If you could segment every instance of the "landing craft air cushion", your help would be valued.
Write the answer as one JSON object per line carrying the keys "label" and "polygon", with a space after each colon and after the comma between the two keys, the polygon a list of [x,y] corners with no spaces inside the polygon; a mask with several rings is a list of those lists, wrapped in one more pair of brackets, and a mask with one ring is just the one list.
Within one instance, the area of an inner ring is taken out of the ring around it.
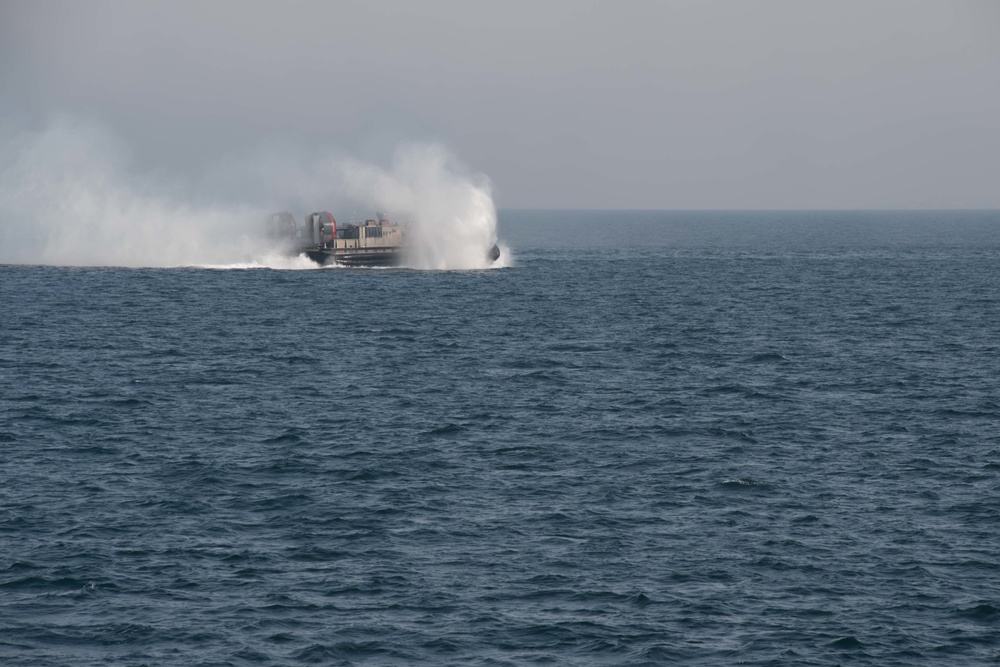
{"label": "landing craft air cushion", "polygon": [[[293,216],[288,212],[276,213],[269,218],[268,230],[271,237],[284,241],[290,241],[292,249],[320,265],[338,264],[348,266],[399,266],[404,262],[407,247],[405,226],[391,222],[380,212],[375,219],[366,220],[364,224],[351,224],[339,228],[333,216],[329,212],[323,211],[306,215],[304,230],[298,230]],[[500,256],[499,247],[495,244],[485,252],[488,262],[495,262]]]}

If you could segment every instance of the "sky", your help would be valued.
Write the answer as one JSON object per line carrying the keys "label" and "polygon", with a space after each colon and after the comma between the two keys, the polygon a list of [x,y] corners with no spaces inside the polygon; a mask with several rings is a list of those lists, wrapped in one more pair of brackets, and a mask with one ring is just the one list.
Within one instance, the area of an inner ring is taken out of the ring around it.
{"label": "sky", "polygon": [[500,208],[723,209],[1000,208],[1000,3],[993,0],[841,0],[823,3],[798,0],[572,0],[295,2],[0,0],[0,142],[9,151],[12,139],[66,117],[101,127],[128,148],[131,169],[144,173],[197,174],[272,152],[307,156],[334,150],[379,165],[405,142],[434,142],[489,179]]}

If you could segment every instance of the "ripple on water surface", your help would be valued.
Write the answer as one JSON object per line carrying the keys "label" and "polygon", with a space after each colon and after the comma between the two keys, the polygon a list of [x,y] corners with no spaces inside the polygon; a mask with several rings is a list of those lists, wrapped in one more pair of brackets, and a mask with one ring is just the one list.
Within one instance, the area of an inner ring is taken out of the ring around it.
{"label": "ripple on water surface", "polygon": [[390,271],[145,270],[0,267],[0,376],[0,658],[11,664],[620,664],[988,664],[1000,657],[1000,573],[998,397],[1000,300],[994,259],[967,245],[929,250],[704,247],[603,251],[527,249],[514,268],[477,273]]}

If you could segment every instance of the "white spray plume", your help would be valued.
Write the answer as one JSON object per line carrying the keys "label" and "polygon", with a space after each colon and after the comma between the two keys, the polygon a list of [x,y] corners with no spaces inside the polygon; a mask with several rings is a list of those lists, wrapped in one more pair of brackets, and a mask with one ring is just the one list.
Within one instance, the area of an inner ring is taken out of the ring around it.
{"label": "white spray plume", "polygon": [[227,163],[211,172],[208,182],[225,182],[232,193],[251,192],[254,202],[196,204],[194,198],[177,194],[179,187],[137,177],[128,170],[127,151],[109,132],[97,126],[62,117],[40,132],[17,137],[0,155],[0,263],[113,266],[179,266],[309,268],[316,266],[303,257],[290,257],[267,245],[262,235],[267,214],[295,205],[301,208],[293,212],[301,222],[303,214],[328,208],[343,222],[346,212],[334,210],[344,199],[369,208],[388,211],[394,218],[408,223],[412,250],[409,264],[418,269],[472,269],[488,267],[486,252],[496,241],[496,213],[487,178],[469,172],[444,150],[434,145],[412,145],[400,149],[388,170],[345,157],[330,157],[304,164],[290,156],[266,156]]}
{"label": "white spray plume", "polygon": [[248,223],[264,214],[247,208],[193,205],[171,199],[148,183],[129,176],[125,148],[103,129],[64,118],[54,121],[41,133],[22,136],[13,142],[12,163],[3,165],[0,174],[0,262],[70,265],[173,266],[210,262],[223,263],[246,258],[252,247]]}
{"label": "white spray plume", "polygon": [[390,170],[348,161],[343,167],[343,180],[348,192],[355,198],[377,202],[410,223],[410,261],[414,267],[429,269],[472,269],[487,268],[490,264],[486,253],[497,242],[496,229],[497,217],[489,183],[485,176],[472,174],[441,148],[433,145],[411,145],[398,150]]}

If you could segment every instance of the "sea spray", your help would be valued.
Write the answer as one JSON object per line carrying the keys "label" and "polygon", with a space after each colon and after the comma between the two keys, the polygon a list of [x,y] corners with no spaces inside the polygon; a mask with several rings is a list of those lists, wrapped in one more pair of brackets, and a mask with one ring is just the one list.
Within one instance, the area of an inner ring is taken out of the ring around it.
{"label": "sea spray", "polygon": [[184,198],[170,195],[170,184],[139,178],[128,170],[128,150],[103,128],[64,118],[55,120],[42,132],[18,137],[0,175],[0,261],[11,263],[32,263],[66,265],[160,266],[188,265],[209,262],[222,263],[246,259],[261,251],[253,221],[264,214],[247,206],[210,204],[197,205]]}
{"label": "sea spray", "polygon": [[413,144],[398,149],[389,170],[353,161],[342,164],[342,177],[347,193],[354,198],[379,203],[409,225],[410,252],[407,262],[414,268],[444,270],[482,269],[491,265],[486,253],[497,241],[497,217],[489,181],[484,175],[472,173],[447,151],[437,145]]}
{"label": "sea spray", "polygon": [[[263,221],[272,211],[292,207],[300,221],[305,213],[351,202],[356,207],[385,210],[408,225],[411,250],[407,264],[420,269],[475,269],[490,266],[485,254],[497,240],[497,217],[487,177],[470,172],[443,148],[426,143],[400,147],[388,169],[338,155],[307,161],[261,155],[221,166],[229,186],[229,202],[209,195],[193,196],[176,182],[140,176],[130,169],[127,147],[101,126],[61,117],[37,133],[23,135],[10,142],[0,166],[0,262],[66,265],[261,267],[292,269],[313,267],[307,260],[284,256],[265,240]],[[211,173],[219,180],[219,165]]]}

